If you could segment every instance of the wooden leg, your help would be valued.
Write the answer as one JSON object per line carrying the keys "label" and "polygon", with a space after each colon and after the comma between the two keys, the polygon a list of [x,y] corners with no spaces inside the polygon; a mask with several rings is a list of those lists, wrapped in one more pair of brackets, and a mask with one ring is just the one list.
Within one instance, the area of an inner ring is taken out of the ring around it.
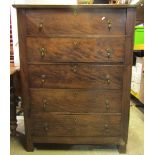
{"label": "wooden leg", "polygon": [[11,136],[16,136],[17,121],[16,116],[16,104],[15,99],[14,88],[11,88],[10,91],[10,124]]}
{"label": "wooden leg", "polygon": [[34,151],[34,147],[32,146],[26,146],[27,153],[28,152],[33,152]]}
{"label": "wooden leg", "polygon": [[122,145],[118,145],[117,148],[118,146],[118,152],[121,153],[126,153],[126,144]]}
{"label": "wooden leg", "polygon": [[26,143],[26,150],[29,152],[33,152],[34,150],[34,146],[32,142],[28,141]]}

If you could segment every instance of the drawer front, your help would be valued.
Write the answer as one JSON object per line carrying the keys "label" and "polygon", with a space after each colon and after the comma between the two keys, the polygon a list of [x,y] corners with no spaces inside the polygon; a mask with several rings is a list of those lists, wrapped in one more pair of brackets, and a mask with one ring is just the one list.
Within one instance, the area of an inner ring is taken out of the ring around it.
{"label": "drawer front", "polygon": [[35,62],[33,61],[40,62],[124,62],[125,41],[125,37],[107,37],[95,39],[96,38],[38,38],[28,37],[27,40],[27,53],[28,61],[31,62]]}
{"label": "drawer front", "polygon": [[100,34],[98,35],[105,34],[119,34],[117,35],[125,34],[126,9],[45,9],[47,10],[41,9],[36,9],[35,11],[32,9],[28,9],[30,10],[26,10],[27,30],[27,34],[31,35],[36,34],[42,35],[55,34],[62,35],[83,34],[96,34],[94,35]]}
{"label": "drawer front", "polygon": [[70,89],[53,89],[49,90],[47,89],[39,90],[35,89],[31,89],[30,91],[31,101],[31,111],[32,113],[41,112],[57,112],[78,113],[114,113],[121,113],[121,109],[122,97],[121,91],[117,91],[113,90],[109,91],[100,90]]}
{"label": "drawer front", "polygon": [[114,66],[110,65],[104,66],[106,65],[84,64],[54,64],[52,65],[29,65],[29,86],[32,88],[91,88],[96,89],[94,88],[114,89],[121,89],[122,87],[123,70],[123,66]]}
{"label": "drawer front", "polygon": [[83,137],[90,136],[119,136],[121,132],[120,129],[121,119],[121,115],[112,115],[106,116],[102,114],[96,114],[98,115],[93,114],[85,115],[79,114],[81,115],[64,115],[58,114],[60,115],[48,114],[46,115],[41,113],[33,116],[31,120],[33,125],[32,126],[32,135],[35,136],[85,136]]}

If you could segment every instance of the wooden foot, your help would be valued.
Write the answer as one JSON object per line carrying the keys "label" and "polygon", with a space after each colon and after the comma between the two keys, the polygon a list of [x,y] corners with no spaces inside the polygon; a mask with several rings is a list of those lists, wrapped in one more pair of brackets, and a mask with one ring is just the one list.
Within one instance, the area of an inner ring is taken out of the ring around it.
{"label": "wooden foot", "polygon": [[31,143],[29,142],[26,146],[26,150],[29,152],[33,152],[34,151],[34,147],[33,143]]}
{"label": "wooden foot", "polygon": [[121,153],[126,153],[126,144],[122,145],[118,145],[117,148],[118,146],[118,152]]}

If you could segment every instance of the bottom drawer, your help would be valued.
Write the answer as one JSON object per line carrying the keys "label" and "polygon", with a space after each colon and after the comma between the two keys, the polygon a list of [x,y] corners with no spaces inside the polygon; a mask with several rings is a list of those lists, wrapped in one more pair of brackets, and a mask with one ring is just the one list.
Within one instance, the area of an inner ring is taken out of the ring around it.
{"label": "bottom drawer", "polygon": [[120,135],[121,131],[120,132],[121,126],[121,115],[119,114],[112,115],[98,114],[77,114],[71,115],[73,114],[68,115],[60,114],[40,114],[42,113],[33,115],[31,120],[32,122],[32,136],[82,136],[80,137],[86,136],[90,137],[91,136],[118,136]]}

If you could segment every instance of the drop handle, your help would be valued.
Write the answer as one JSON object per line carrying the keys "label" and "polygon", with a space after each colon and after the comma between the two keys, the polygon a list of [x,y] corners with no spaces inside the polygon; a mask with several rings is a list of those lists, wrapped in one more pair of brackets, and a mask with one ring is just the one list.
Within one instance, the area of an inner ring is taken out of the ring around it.
{"label": "drop handle", "polygon": [[106,79],[108,86],[110,83],[110,75],[106,75]]}
{"label": "drop handle", "polygon": [[72,70],[75,74],[77,71],[77,66],[75,64],[72,68]]}
{"label": "drop handle", "polygon": [[106,125],[105,123],[104,128],[105,134],[104,132],[105,136],[107,134],[109,134],[110,130],[109,132],[109,127],[107,123]]}
{"label": "drop handle", "polygon": [[48,123],[45,123],[44,126],[44,130],[47,131],[49,130]]}
{"label": "drop handle", "polygon": [[107,57],[110,58],[111,53],[108,51],[107,53]]}
{"label": "drop handle", "polygon": [[39,26],[39,31],[41,32],[43,29],[43,23],[40,23]]}
{"label": "drop handle", "polygon": [[106,51],[106,55],[108,59],[110,58],[113,51],[112,49],[108,48],[104,51]]}
{"label": "drop handle", "polygon": [[107,100],[105,101],[106,107],[106,109],[109,110],[110,108],[109,100]]}
{"label": "drop handle", "polygon": [[111,30],[112,22],[113,21],[109,20],[107,21],[108,25],[108,30],[110,31]]}
{"label": "drop handle", "polygon": [[45,83],[45,79],[44,79],[41,80],[43,85]]}
{"label": "drop handle", "polygon": [[43,99],[43,110],[46,111],[47,110],[47,106],[48,104],[47,99]]}
{"label": "drop handle", "polygon": [[110,79],[107,79],[107,83],[110,84]]}
{"label": "drop handle", "polygon": [[40,53],[42,59],[45,55],[45,53],[46,49],[42,47],[41,49],[40,47]]}
{"label": "drop handle", "polygon": [[105,124],[104,127],[107,131],[108,128],[108,124]]}
{"label": "drop handle", "polygon": [[41,79],[42,78],[41,80],[43,88],[44,87],[46,75],[41,75]]}

